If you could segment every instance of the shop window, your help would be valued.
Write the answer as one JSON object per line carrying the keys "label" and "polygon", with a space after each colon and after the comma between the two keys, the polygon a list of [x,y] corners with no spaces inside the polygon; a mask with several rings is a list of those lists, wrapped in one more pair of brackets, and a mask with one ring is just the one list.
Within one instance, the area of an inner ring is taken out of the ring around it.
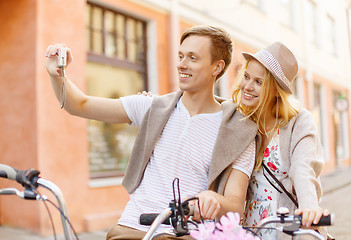
{"label": "shop window", "polygon": [[[146,37],[146,22],[133,16],[120,12],[116,9],[98,5],[88,1],[86,8],[86,31],[87,51],[88,61],[86,67],[86,75],[87,91],[88,95],[111,98],[117,98],[137,93],[142,90],[147,90]],[[90,178],[114,177],[123,176],[125,170],[127,165],[134,142],[137,131],[136,127],[129,126],[128,124],[113,124],[105,123],[93,120],[88,120],[88,127]]]}

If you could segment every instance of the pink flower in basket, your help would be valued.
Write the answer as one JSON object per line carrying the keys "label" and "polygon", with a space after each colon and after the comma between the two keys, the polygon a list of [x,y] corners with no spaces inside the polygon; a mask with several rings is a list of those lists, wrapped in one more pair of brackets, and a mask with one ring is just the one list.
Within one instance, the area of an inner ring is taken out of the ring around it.
{"label": "pink flower in basket", "polygon": [[219,223],[214,224],[213,222],[207,222],[203,224],[198,224],[198,230],[194,230],[190,232],[191,237],[197,240],[259,240],[259,238],[252,235],[245,230],[239,225],[240,221],[240,215],[237,213],[228,212],[227,216],[222,216]]}
{"label": "pink flower in basket", "polygon": [[199,240],[201,239],[206,240],[204,239],[208,240],[212,239],[213,232],[215,229],[215,223],[213,222],[206,222],[203,224],[199,224],[198,226],[198,230],[191,231],[190,234],[193,238]]}

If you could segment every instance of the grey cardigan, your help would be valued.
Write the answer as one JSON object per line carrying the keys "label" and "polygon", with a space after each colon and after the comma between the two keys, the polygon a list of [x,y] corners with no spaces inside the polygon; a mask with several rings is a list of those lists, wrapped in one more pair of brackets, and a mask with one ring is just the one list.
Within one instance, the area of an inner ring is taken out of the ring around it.
{"label": "grey cardigan", "polygon": [[[296,194],[299,204],[299,208],[310,208],[317,207],[322,194],[322,190],[319,176],[322,170],[324,162],[322,147],[318,137],[312,114],[307,109],[301,109],[299,114],[290,120],[286,126],[280,129],[279,144],[282,158],[284,163],[288,168],[288,177],[282,180],[283,185],[292,193]],[[280,194],[279,205],[284,203],[292,203],[284,194]]]}
{"label": "grey cardigan", "polygon": [[[318,207],[322,194],[322,189],[319,176],[322,170],[324,162],[322,147],[317,135],[317,132],[312,114],[307,109],[301,109],[297,116],[292,118],[285,127],[279,129],[279,143],[282,159],[285,165],[288,169],[288,176],[281,181],[288,191],[297,197],[300,209]],[[291,214],[295,208],[291,200],[283,193],[278,195],[278,208],[282,206],[289,208]],[[278,239],[291,239],[288,235],[284,235],[278,234]],[[300,239],[310,239],[305,236]]]}
{"label": "grey cardigan", "polygon": [[[208,188],[217,192],[223,194],[233,161],[242,154],[253,140],[256,139],[256,153],[260,145],[260,138],[257,134],[257,128],[256,124],[241,114],[237,109],[237,105],[232,101],[221,101],[223,115],[212,156],[209,172],[208,181]],[[130,194],[134,192],[142,180],[143,175],[158,139],[162,133],[163,129],[182,94],[181,89],[176,92],[154,98],[151,106],[145,115],[136,138],[130,160],[123,181],[123,185]]]}

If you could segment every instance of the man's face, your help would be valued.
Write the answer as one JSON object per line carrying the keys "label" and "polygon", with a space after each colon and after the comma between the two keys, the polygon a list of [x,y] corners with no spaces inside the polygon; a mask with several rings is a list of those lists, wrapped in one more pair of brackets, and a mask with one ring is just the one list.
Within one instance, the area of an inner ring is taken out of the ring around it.
{"label": "man's face", "polygon": [[215,61],[212,65],[211,62],[211,55],[210,50],[211,42],[209,37],[192,35],[187,37],[180,46],[178,55],[179,57],[179,62],[177,66],[178,70],[179,78],[179,85],[182,90],[192,92],[196,92],[201,91],[207,89],[212,89],[216,76],[215,71],[217,66]]}

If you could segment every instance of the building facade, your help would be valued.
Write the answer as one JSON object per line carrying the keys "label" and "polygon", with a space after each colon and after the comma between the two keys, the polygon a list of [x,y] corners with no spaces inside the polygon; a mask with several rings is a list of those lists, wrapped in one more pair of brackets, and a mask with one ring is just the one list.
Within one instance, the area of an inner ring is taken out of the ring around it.
{"label": "building facade", "polygon": [[[0,123],[1,132],[0,141],[1,163],[20,169],[34,168],[41,170],[41,176],[57,184],[65,196],[71,220],[77,232],[106,229],[118,220],[129,197],[121,183],[137,130],[133,126],[108,124],[74,117],[61,110],[52,90],[50,81],[45,69],[45,50],[50,44],[65,43],[72,51],[74,59],[65,74],[84,92],[90,95],[114,98],[134,94],[142,90],[149,90],[155,94],[163,94],[176,90],[178,82],[176,68],[179,39],[182,32],[188,27],[199,24],[209,24],[223,27],[231,34],[234,44],[234,59],[227,72],[219,81],[216,87],[216,94],[230,99],[232,86],[242,64],[241,51],[254,52],[276,41],[284,42],[296,55],[300,64],[299,74],[294,84],[296,98],[313,113],[324,149],[326,162],[323,175],[351,164],[351,112],[350,108],[351,78],[350,1],[340,0],[333,1],[321,0],[219,0],[215,1],[193,0],[59,0],[24,0],[10,1],[0,0],[0,20],[4,23],[0,31],[0,72],[1,80],[0,109],[2,116]],[[50,222],[46,209],[41,203],[23,200],[10,196],[0,196],[0,224],[26,228],[48,236],[52,234]],[[11,181],[0,179],[0,188],[19,186]],[[54,223],[59,225],[60,215],[52,208]],[[44,191],[50,198],[54,197]]]}

